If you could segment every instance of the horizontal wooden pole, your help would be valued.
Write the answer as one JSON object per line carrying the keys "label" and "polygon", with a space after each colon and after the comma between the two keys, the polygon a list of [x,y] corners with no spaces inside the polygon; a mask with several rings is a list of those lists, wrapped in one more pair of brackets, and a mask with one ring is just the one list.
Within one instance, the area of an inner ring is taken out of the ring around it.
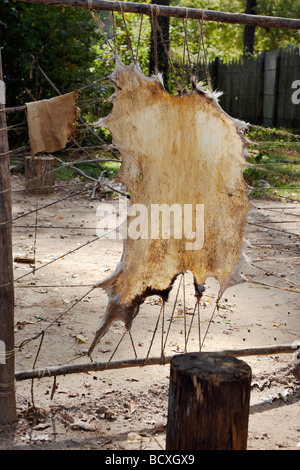
{"label": "horizontal wooden pole", "polygon": [[214,10],[208,10],[156,5],[131,2],[100,0],[15,0],[24,2],[67,7],[75,7],[84,8],[89,10],[112,11],[120,12],[122,7],[123,12],[128,13],[134,13],[148,15],[194,19],[224,23],[233,24],[251,25],[260,27],[277,28],[296,30],[300,29],[300,19],[275,17],[255,15],[251,15],[242,13],[231,13]]}
{"label": "horizontal wooden pole", "polygon": [[[141,367],[151,365],[160,365],[169,364],[174,356],[165,356],[164,358],[160,357],[156,357],[118,361],[108,362],[93,362],[81,364],[65,365],[43,369],[35,369],[28,371],[15,372],[15,377],[16,381],[21,381],[29,379],[39,379],[49,377],[73,374],[76,373],[97,372],[107,370],[120,369],[134,367]],[[217,353],[221,353],[235,357],[258,356],[265,355],[289,353],[294,353],[299,346],[291,345],[275,345],[277,346],[239,349],[235,350],[234,349],[215,351]]]}

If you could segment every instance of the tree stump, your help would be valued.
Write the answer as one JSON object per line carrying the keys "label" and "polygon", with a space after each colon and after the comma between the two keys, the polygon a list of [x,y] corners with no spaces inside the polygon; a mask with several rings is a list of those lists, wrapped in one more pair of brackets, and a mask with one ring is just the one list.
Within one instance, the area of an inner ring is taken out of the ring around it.
{"label": "tree stump", "polygon": [[34,157],[33,159],[30,157],[25,157],[25,186],[28,191],[36,193],[37,191],[41,194],[48,194],[54,191],[55,180],[54,163],[54,158],[50,156],[44,156],[40,157]]}
{"label": "tree stump", "polygon": [[166,445],[166,450],[245,450],[247,446],[248,425],[251,381],[251,369],[248,364],[236,358],[219,353],[189,353],[172,358],[170,368],[170,383]]}

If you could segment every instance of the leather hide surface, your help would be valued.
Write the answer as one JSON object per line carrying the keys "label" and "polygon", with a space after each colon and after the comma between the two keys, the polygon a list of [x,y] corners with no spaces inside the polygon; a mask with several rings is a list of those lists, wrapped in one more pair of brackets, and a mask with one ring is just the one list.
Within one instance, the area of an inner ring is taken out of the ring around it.
{"label": "leather hide surface", "polygon": [[[113,321],[121,319],[129,329],[133,319],[137,314],[139,306],[148,295],[157,294],[166,299],[176,276],[182,271],[191,271],[195,280],[195,286],[202,286],[208,276],[214,276],[219,282],[221,294],[228,287],[242,281],[238,267],[242,255],[243,233],[247,218],[248,204],[246,185],[243,178],[245,164],[244,151],[246,143],[242,130],[243,124],[233,119],[222,110],[214,94],[207,93],[195,87],[190,93],[183,96],[173,96],[166,92],[157,77],[148,78],[141,72],[136,64],[125,66],[116,58],[116,67],[111,79],[117,89],[113,109],[109,116],[99,121],[96,126],[106,127],[111,133],[114,141],[122,156],[122,163],[118,177],[130,192],[132,204],[141,204],[147,208],[150,215],[153,204],[179,205],[182,209],[187,205],[193,208],[192,215],[195,233],[197,228],[196,205],[201,205],[203,212],[197,223],[202,224],[203,240],[198,249],[187,249],[192,240],[185,237],[164,239],[161,231],[158,239],[151,238],[151,217],[148,218],[148,236],[143,239],[125,239],[122,258],[114,273],[99,284],[108,294],[107,310],[91,347],[91,351]],[[128,222],[133,219],[129,215]]]}

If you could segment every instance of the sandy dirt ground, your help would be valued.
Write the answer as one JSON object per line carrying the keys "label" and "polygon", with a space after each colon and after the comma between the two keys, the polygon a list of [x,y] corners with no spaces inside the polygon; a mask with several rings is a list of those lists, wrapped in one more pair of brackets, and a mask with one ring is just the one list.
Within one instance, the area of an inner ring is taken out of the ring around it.
{"label": "sandy dirt ground", "polygon": [[[24,215],[36,209],[36,198],[23,191],[22,179],[13,177],[13,247],[15,278],[15,325],[16,371],[27,371],[68,364],[88,363],[87,350],[104,313],[107,299],[105,292],[91,287],[114,271],[122,253],[122,240],[97,239],[96,230],[98,220],[96,212],[102,196],[92,199],[91,192],[78,193],[86,187],[82,182],[62,183],[52,194],[39,196],[38,207],[48,206],[38,211],[37,224],[39,228],[35,232],[36,212]],[[249,282],[227,289],[210,323],[218,288],[217,282],[209,278],[200,306],[200,322],[193,311],[195,301],[190,273],[185,274],[186,291],[179,289],[174,318],[170,321],[177,287],[176,283],[165,309],[164,321],[160,320],[152,343],[161,306],[158,298],[152,296],[142,307],[130,334],[125,334],[122,323],[116,323],[96,347],[92,360],[103,362],[140,358],[161,356],[161,344],[165,342],[165,355],[175,355],[184,352],[186,333],[190,329],[187,351],[199,351],[199,336],[205,339],[202,351],[263,347],[290,344],[300,340],[299,286],[300,282],[300,203],[253,200],[246,232],[246,253],[251,262],[242,268]],[[55,384],[53,378],[16,381],[18,421],[15,425],[0,428],[0,449],[85,450],[164,450],[168,409],[169,364],[58,376]],[[293,354],[275,354],[241,357],[252,367],[252,383],[248,438],[248,450],[300,450],[300,381],[293,372]],[[31,339],[45,329],[40,352],[41,337]],[[35,253],[35,274],[30,262]]]}

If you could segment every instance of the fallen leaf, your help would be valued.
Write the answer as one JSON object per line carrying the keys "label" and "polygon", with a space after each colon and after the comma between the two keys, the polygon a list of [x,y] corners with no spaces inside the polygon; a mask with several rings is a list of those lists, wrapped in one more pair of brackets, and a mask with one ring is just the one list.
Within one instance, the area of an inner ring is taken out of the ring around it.
{"label": "fallen leaf", "polygon": [[177,345],[176,349],[172,349],[172,351],[179,353],[181,353],[185,350],[182,348],[181,348]]}
{"label": "fallen leaf", "polygon": [[19,263],[29,264],[33,264],[34,263],[34,259],[33,258],[21,257],[17,256],[14,258],[14,262]]}
{"label": "fallen leaf", "polygon": [[49,423],[40,423],[34,427],[32,428],[35,430],[43,430],[51,426],[50,425]]}
{"label": "fallen leaf", "polygon": [[130,441],[141,440],[144,438],[139,434],[134,432],[130,432],[127,436],[127,440]]}
{"label": "fallen leaf", "polygon": [[77,334],[75,338],[77,343],[80,344],[86,343],[88,341],[87,338],[82,335],[79,334],[78,336]]}
{"label": "fallen leaf", "polygon": [[98,348],[98,352],[105,353],[111,352],[111,349],[108,349]]}
{"label": "fallen leaf", "polygon": [[48,434],[35,435],[35,434],[32,435],[26,434],[26,436],[21,438],[24,442],[24,440],[29,441],[51,441],[51,440]]}
{"label": "fallen leaf", "polygon": [[25,325],[29,324],[33,324],[36,322],[28,321],[25,320],[23,321],[20,322],[20,321],[16,323],[16,327],[19,329],[23,328]]}
{"label": "fallen leaf", "polygon": [[158,423],[154,429],[153,433],[155,434],[164,432],[166,427],[163,423],[159,423],[159,425]]}
{"label": "fallen leaf", "polygon": [[97,408],[95,412],[98,414],[102,415],[103,414],[108,411],[108,408],[104,405],[100,406],[99,408]]}
{"label": "fallen leaf", "polygon": [[65,411],[61,411],[63,412],[60,412],[61,417],[66,421],[68,421],[70,423],[74,423],[74,419],[70,414]]}
{"label": "fallen leaf", "polygon": [[95,431],[95,427],[93,424],[87,423],[81,420],[77,420],[75,421],[69,425],[69,428],[74,429],[80,429],[88,431]]}
{"label": "fallen leaf", "polygon": [[114,416],[114,412],[110,410],[109,410],[105,412],[104,415],[105,418],[110,420],[115,419]]}

